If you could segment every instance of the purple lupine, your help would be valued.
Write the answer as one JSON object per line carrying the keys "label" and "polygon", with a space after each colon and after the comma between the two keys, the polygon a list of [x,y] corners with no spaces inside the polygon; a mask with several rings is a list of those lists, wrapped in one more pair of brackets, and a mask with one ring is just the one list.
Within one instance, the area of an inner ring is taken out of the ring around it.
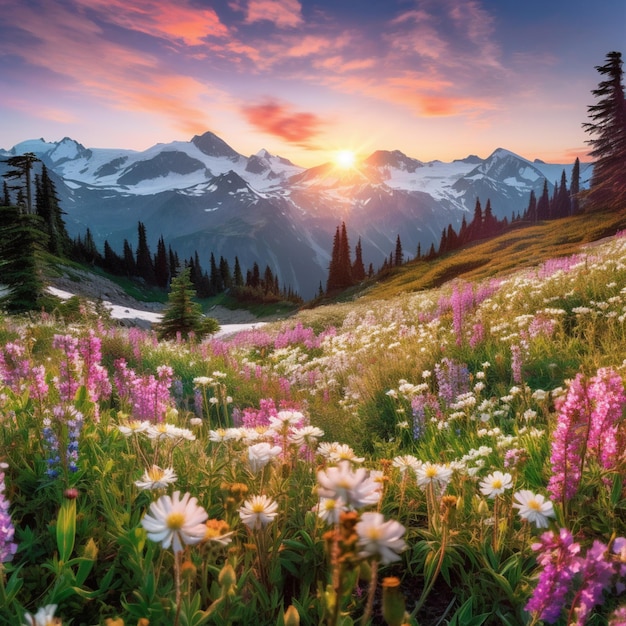
{"label": "purple lupine", "polygon": [[53,427],[52,420],[49,415],[48,415],[43,418],[43,428],[42,432],[43,438],[43,445],[46,452],[46,459],[47,467],[46,474],[51,478],[56,478],[59,474],[59,469],[61,465],[61,459],[59,449],[59,441],[56,430]]}
{"label": "purple lupine", "polygon": [[577,557],[580,550],[580,545],[574,542],[572,534],[569,530],[562,528],[558,535],[551,531],[542,534],[537,542],[531,546],[538,553],[537,560],[542,569],[535,589],[525,608],[528,612],[536,614],[538,618],[550,624],[557,621],[565,605],[566,597],[570,589],[571,582],[579,567],[579,561]]}
{"label": "purple lupine", "polygon": [[0,381],[17,393],[19,393],[23,390],[24,380],[28,378],[30,367],[30,360],[25,357],[25,346],[16,342],[7,342],[0,352]]}
{"label": "purple lupine", "polygon": [[97,421],[99,417],[99,409],[98,402],[110,396],[112,390],[112,386],[106,368],[101,365],[101,339],[90,329],[88,335],[79,340],[79,350],[83,360],[83,383],[86,389],[90,399],[94,404],[94,417]]}
{"label": "purple lupine", "polygon": [[79,440],[84,420],[82,413],[71,406],[59,412],[57,417],[64,419],[67,427],[66,458],[66,466],[69,472],[75,473],[78,469],[77,463],[78,459],[79,444]]}
{"label": "purple lupine", "polygon": [[428,394],[415,396],[411,401],[413,423],[412,426],[412,430],[413,438],[416,440],[423,436],[426,422],[425,417],[427,407],[439,413],[440,409],[437,399],[433,394],[429,393]]}
{"label": "purple lupine", "polygon": [[[593,407],[587,445],[588,453],[595,453],[601,466],[606,470],[613,470],[616,466],[618,460],[624,452],[623,443],[619,441],[618,436],[619,427],[626,398],[624,391],[624,385],[620,375],[610,368],[600,368],[591,382],[589,389],[589,395],[593,403]],[[605,477],[605,481],[609,481],[609,477]]]}
{"label": "purple lupine", "polygon": [[595,606],[603,602],[603,593],[611,584],[615,571],[612,564],[607,558],[607,546],[596,539],[583,558],[579,559],[579,576],[581,580],[581,585],[576,594],[572,603],[572,609],[570,613],[574,619],[568,622],[572,626],[584,626],[589,615]]}
{"label": "purple lupine", "polygon": [[461,290],[455,283],[450,300],[450,306],[452,310],[453,318],[453,327],[456,337],[456,341],[457,345],[461,345],[463,340],[463,329],[465,317],[468,311],[472,309],[475,304],[473,286],[471,283],[466,283]]}
{"label": "purple lupine", "polygon": [[439,396],[448,406],[453,403],[460,394],[465,393],[469,390],[469,371],[466,364],[459,364],[446,357],[435,365],[435,375],[438,387],[438,392]]}
{"label": "purple lupine", "polygon": [[63,355],[59,363],[59,377],[57,382],[57,386],[62,401],[69,402],[73,401],[75,395],[80,385],[80,357],[78,347],[78,340],[74,337],[70,335],[55,335],[53,339],[53,347],[62,351]]}
{"label": "purple lupine", "polygon": [[565,503],[573,497],[578,488],[581,478],[587,440],[587,436],[592,408],[587,385],[583,375],[579,373],[571,383],[565,400],[559,402],[557,424],[552,435],[552,447],[551,458],[552,474],[547,487],[553,501],[562,501],[565,509]]}
{"label": "purple lupine", "polygon": [[484,340],[485,334],[485,330],[484,326],[482,322],[473,323],[472,332],[469,341],[470,348],[474,348]]}
{"label": "purple lupine", "polygon": [[4,463],[0,463],[0,563],[3,563],[12,561],[18,547],[14,540],[15,529],[11,519],[9,511],[10,503],[5,494],[6,487],[4,469],[8,466]]}

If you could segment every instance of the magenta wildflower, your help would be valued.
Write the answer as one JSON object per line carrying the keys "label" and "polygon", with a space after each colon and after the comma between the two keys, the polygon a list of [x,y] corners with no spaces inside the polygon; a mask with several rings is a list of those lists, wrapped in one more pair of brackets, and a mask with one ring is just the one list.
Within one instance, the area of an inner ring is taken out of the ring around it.
{"label": "magenta wildflower", "polygon": [[565,606],[566,598],[569,591],[571,582],[579,567],[577,556],[580,550],[579,544],[574,542],[571,532],[566,529],[561,529],[558,536],[551,531],[542,534],[537,543],[533,544],[532,548],[538,553],[537,560],[542,569],[534,593],[526,605],[525,610],[538,616],[538,618],[550,624],[556,622]]}
{"label": "magenta wildflower", "polygon": [[4,463],[0,463],[0,563],[8,562],[12,560],[17,550],[17,544],[13,541],[15,530],[9,512],[10,503],[4,494],[6,488],[4,479],[5,475],[2,470],[8,466]]}
{"label": "magenta wildflower", "polygon": [[62,401],[69,402],[73,401],[76,393],[80,385],[80,369],[81,365],[77,339],[70,335],[55,335],[53,341],[53,348],[61,350],[62,355],[59,361],[59,376],[57,385]]}
{"label": "magenta wildflower", "polygon": [[618,437],[618,431],[626,398],[623,382],[619,374],[610,368],[601,368],[591,382],[589,389],[589,395],[594,405],[592,413],[587,445],[588,453],[596,454],[600,465],[606,470],[614,470],[619,457],[625,452],[620,447]]}
{"label": "magenta wildflower", "polygon": [[579,571],[580,571],[581,584],[572,603],[570,614],[573,618],[567,621],[572,626],[584,626],[588,617],[595,606],[602,603],[604,590],[609,588],[615,572],[612,565],[607,559],[607,546],[601,542],[596,540],[588,550],[584,559],[580,559]]}
{"label": "magenta wildflower", "polygon": [[565,503],[573,497],[579,487],[584,460],[590,416],[592,408],[587,386],[582,374],[578,374],[571,383],[566,397],[559,407],[559,413],[556,427],[552,436],[552,452],[551,456],[552,474],[547,487],[553,501]]}

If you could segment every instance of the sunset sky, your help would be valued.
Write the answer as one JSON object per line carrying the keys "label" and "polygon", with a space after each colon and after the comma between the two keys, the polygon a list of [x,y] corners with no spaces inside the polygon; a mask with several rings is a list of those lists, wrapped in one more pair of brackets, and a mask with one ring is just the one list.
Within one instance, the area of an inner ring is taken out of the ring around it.
{"label": "sunset sky", "polygon": [[613,0],[279,0],[0,0],[0,148],[8,149],[22,140],[42,137],[53,142],[68,136],[88,147],[143,150],[157,143],[189,139],[210,129],[241,154],[250,155],[263,148],[307,167],[330,161],[338,150],[351,150],[365,157],[376,149],[399,150],[417,159],[449,161],[472,153],[485,158],[499,146],[528,158],[566,164],[587,153],[587,135],[580,126],[588,120],[587,107],[596,101],[591,92],[602,78],[594,67],[604,64],[608,51],[626,52],[626,1]]}

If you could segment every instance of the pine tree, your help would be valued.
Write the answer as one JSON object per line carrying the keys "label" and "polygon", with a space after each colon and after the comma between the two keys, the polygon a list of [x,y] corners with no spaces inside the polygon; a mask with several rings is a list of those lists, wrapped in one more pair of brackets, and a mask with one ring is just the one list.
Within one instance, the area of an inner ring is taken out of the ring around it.
{"label": "pine tree", "polygon": [[355,248],[355,260],[352,266],[352,277],[355,282],[359,282],[365,279],[365,269],[362,257],[362,247],[361,240],[359,237],[357,244]]}
{"label": "pine tree", "polygon": [[350,249],[346,226],[345,222],[342,221],[340,242],[339,269],[339,281],[341,289],[348,287],[353,284],[351,269],[352,265],[351,258]]}
{"label": "pine tree", "polygon": [[14,312],[21,312],[38,309],[38,300],[43,293],[43,280],[41,274],[40,253],[47,247],[47,240],[41,220],[38,216],[24,213],[20,207],[13,206],[0,207],[0,274],[3,283],[9,287],[9,291],[0,300],[7,310]]}
{"label": "pine tree", "polygon": [[235,257],[235,262],[233,278],[234,286],[237,288],[243,287],[244,285],[243,275],[238,257]]}
{"label": "pine tree", "polygon": [[220,281],[221,279],[222,290],[228,290],[232,285],[233,281],[228,261],[222,256],[220,256],[219,267]]}
{"label": "pine tree", "polygon": [[156,285],[156,280],[152,257],[148,246],[145,226],[142,222],[138,222],[138,240],[136,256],[136,265],[137,275],[145,281],[148,285]]}
{"label": "pine tree", "polygon": [[554,208],[552,213],[552,217],[561,218],[569,216],[571,212],[571,206],[570,193],[567,188],[567,182],[565,170],[563,170],[562,173],[560,183],[558,187],[558,191],[556,194]]}
{"label": "pine tree", "polygon": [[401,241],[399,234],[397,235],[394,262],[395,266],[398,267],[403,264],[404,256]]}
{"label": "pine tree", "polygon": [[48,236],[48,251],[55,255],[62,256],[68,253],[70,249],[70,238],[67,232],[62,216],[63,212],[60,207],[55,185],[49,175],[46,165],[42,164],[41,176],[35,176],[36,197],[35,202],[36,212],[42,219],[45,231]]}
{"label": "pine tree", "polygon": [[10,206],[11,204],[11,200],[10,196],[9,187],[5,179],[3,182],[3,195],[2,206]]}
{"label": "pine tree", "polygon": [[132,277],[137,275],[136,261],[134,253],[128,241],[124,238],[123,247],[123,261],[125,272],[128,277]]}
{"label": "pine tree", "polygon": [[32,198],[32,170],[35,162],[40,161],[33,152],[25,153],[25,154],[7,158],[3,161],[11,168],[2,175],[6,179],[13,179],[22,180],[22,183],[12,187],[23,193],[20,197],[24,198],[25,212],[29,213],[33,213]]}
{"label": "pine tree", "polygon": [[163,289],[167,288],[170,281],[170,273],[167,253],[163,236],[160,236],[157,246],[157,252],[154,259],[154,265],[155,279],[157,286]]}
{"label": "pine tree", "polygon": [[467,242],[475,241],[481,238],[482,234],[483,222],[483,218],[482,207],[479,198],[477,198],[476,201],[473,218],[469,225],[467,229]]}
{"label": "pine tree", "polygon": [[175,339],[179,333],[183,337],[189,339],[193,334],[198,340],[207,334],[212,334],[219,330],[219,325],[216,319],[204,317],[199,304],[193,300],[196,294],[190,279],[190,268],[187,267],[171,280],[171,288],[161,321],[154,325],[159,339]]}
{"label": "pine tree", "polygon": [[543,187],[542,194],[537,202],[537,220],[546,220],[550,218],[550,202],[547,179],[544,179],[544,183]]}
{"label": "pine tree", "polygon": [[572,171],[570,185],[570,213],[573,215],[577,214],[579,210],[580,177],[580,162],[579,158],[576,158]]}
{"label": "pine tree", "polygon": [[597,103],[588,107],[588,113],[591,121],[582,125],[585,131],[596,137],[587,141],[592,147],[591,156],[595,158],[592,177],[589,191],[585,195],[584,210],[595,210],[604,208],[623,209],[626,205],[626,99],[624,94],[622,60],[621,52],[608,52],[605,64],[594,69],[607,78],[599,83],[598,88],[591,92],[598,99]]}
{"label": "pine tree", "polygon": [[529,203],[526,211],[525,218],[532,223],[536,223],[538,218],[537,213],[537,203],[536,196],[534,190],[531,190],[530,193]]}

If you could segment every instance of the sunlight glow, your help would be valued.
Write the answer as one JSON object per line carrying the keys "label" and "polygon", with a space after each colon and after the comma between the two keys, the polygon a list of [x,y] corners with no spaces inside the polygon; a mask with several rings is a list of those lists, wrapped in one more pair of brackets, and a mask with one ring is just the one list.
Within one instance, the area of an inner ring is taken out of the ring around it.
{"label": "sunlight glow", "polygon": [[334,162],[336,166],[345,169],[352,168],[355,164],[356,157],[354,152],[350,150],[341,150],[336,152],[334,158]]}

